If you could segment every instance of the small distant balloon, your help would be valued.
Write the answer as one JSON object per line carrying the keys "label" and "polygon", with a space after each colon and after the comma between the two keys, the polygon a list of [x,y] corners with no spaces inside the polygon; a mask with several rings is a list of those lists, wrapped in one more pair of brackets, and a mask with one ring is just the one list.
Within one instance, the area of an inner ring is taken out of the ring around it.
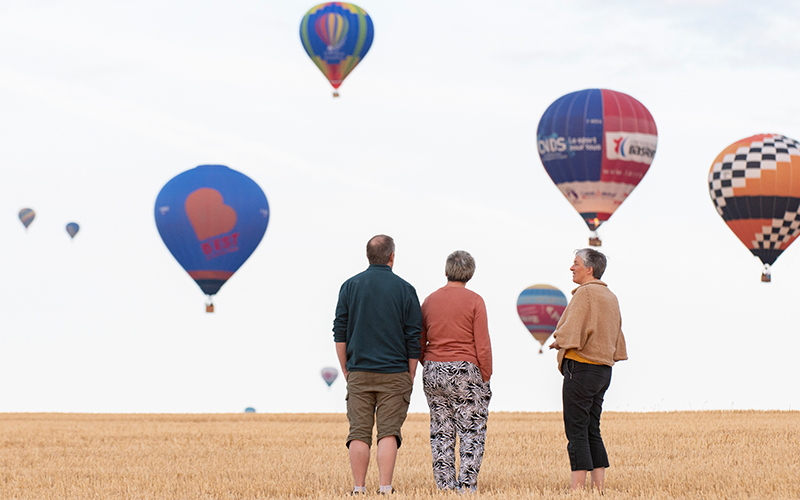
{"label": "small distant balloon", "polygon": [[24,208],[19,211],[19,218],[22,223],[26,229],[30,226],[33,221],[35,217],[35,211],[29,208]]}
{"label": "small distant balloon", "polygon": [[160,236],[169,250],[178,262],[208,297],[206,312],[213,312],[212,298],[258,247],[267,228],[270,212],[266,196],[259,186],[246,175],[222,165],[202,165],[175,176],[163,187],[157,197],[154,209],[155,220]]}
{"label": "small distant balloon", "polygon": [[334,97],[338,97],[338,88],[351,71],[356,67],[369,50],[373,40],[374,28],[370,16],[361,8],[353,4],[341,2],[330,2],[315,6],[306,13],[301,22],[300,35],[302,43],[308,55],[334,88]]}
{"label": "small distant balloon", "polygon": [[244,411],[246,413],[256,413],[256,411],[255,409],[251,407],[246,407]]}
{"label": "small distant balloon", "polygon": [[[520,319],[534,338],[543,346],[555,329],[557,324],[567,305],[567,300],[564,294],[558,289],[552,286],[540,284],[531,286],[522,291],[517,302],[517,309]],[[539,354],[543,352],[540,346]]]}
{"label": "small distant balloon", "polygon": [[73,240],[76,235],[77,235],[80,229],[80,227],[77,223],[71,222],[66,225],[66,230],[69,235]]}
{"label": "small distant balloon", "polygon": [[326,367],[321,370],[321,375],[326,384],[330,387],[338,377],[338,370],[333,367]]}

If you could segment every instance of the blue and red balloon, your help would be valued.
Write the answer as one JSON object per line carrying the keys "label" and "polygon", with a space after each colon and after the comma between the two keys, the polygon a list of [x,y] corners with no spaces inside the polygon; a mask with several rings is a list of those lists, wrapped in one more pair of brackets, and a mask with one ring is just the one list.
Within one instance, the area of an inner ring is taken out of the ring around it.
{"label": "blue and red balloon", "polygon": [[607,221],[643,178],[652,163],[657,148],[657,128],[652,116],[645,106],[629,95],[605,89],[588,89],[564,95],[550,105],[539,122],[537,133],[537,147],[542,162],[549,176],[583,219],[593,234],[589,244],[600,246],[600,241],[594,233],[603,222]]}

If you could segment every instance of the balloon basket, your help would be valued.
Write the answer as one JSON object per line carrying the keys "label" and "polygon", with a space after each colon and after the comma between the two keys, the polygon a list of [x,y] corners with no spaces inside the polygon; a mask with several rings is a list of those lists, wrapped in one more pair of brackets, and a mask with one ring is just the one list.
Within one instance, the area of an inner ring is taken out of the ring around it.
{"label": "balloon basket", "polygon": [[209,302],[206,303],[206,313],[214,313],[214,305],[209,296]]}
{"label": "balloon basket", "polygon": [[602,242],[599,237],[595,236],[591,236],[589,239],[589,245],[592,247],[600,247],[602,246]]}
{"label": "balloon basket", "polygon": [[539,354],[543,354],[543,350],[540,346],[539,353]]}
{"label": "balloon basket", "polygon": [[761,278],[761,282],[763,282],[767,283],[771,282],[771,270],[769,264],[765,265],[764,264],[764,268],[762,272]]}
{"label": "balloon basket", "polygon": [[339,91],[334,91],[333,93],[333,97],[336,98],[337,98],[341,95],[337,92]]}

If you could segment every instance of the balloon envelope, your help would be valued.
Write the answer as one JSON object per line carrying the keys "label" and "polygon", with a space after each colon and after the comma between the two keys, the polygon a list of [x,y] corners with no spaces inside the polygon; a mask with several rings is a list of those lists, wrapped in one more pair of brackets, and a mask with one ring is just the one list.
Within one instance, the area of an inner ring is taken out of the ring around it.
{"label": "balloon envelope", "polygon": [[338,370],[333,367],[326,367],[321,370],[321,374],[326,384],[330,387],[338,377]]}
{"label": "balloon envelope", "polygon": [[35,211],[29,208],[23,208],[19,213],[19,218],[23,225],[27,229],[33,221],[35,217]]}
{"label": "balloon envelope", "polygon": [[543,345],[554,331],[559,320],[567,304],[567,300],[564,294],[558,289],[552,286],[540,284],[531,286],[522,291],[517,302],[517,310],[521,320],[533,337]]}
{"label": "balloon envelope", "polygon": [[657,129],[651,114],[639,101],[623,93],[602,89],[588,89],[564,95],[549,106],[539,122],[537,133],[538,152],[545,169],[558,188],[580,214],[593,232],[614,213],[636,187],[650,167],[656,151],[657,141]]}
{"label": "balloon envelope", "polygon": [[79,231],[80,229],[79,225],[77,223],[71,222],[66,225],[66,230],[70,237],[74,239],[74,238]]}
{"label": "balloon envelope", "polygon": [[772,265],[781,254],[800,234],[800,144],[794,140],[779,134],[759,134],[738,141],[725,148],[715,159],[709,172],[709,191],[718,213],[745,246],[767,266]]}
{"label": "balloon envelope", "polygon": [[339,2],[330,2],[315,6],[305,14],[301,22],[300,35],[303,46],[310,57],[335,89],[338,89],[342,82],[368,52],[373,41],[374,29],[370,16],[362,9],[354,4]]}
{"label": "balloon envelope", "polygon": [[247,407],[244,411],[246,413],[256,413],[256,411],[255,409],[251,407]]}
{"label": "balloon envelope", "polygon": [[223,165],[203,165],[182,173],[175,177],[166,184],[158,195],[155,206],[155,217],[157,228],[166,246],[179,263],[207,295],[215,295],[224,283],[236,272],[258,246],[267,228],[270,213],[267,199],[260,187],[247,176]]}

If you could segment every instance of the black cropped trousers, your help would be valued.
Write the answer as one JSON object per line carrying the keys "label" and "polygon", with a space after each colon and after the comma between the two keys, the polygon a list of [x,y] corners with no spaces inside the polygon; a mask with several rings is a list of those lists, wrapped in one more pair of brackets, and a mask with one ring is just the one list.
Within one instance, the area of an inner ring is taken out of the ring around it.
{"label": "black cropped trousers", "polygon": [[612,370],[610,366],[588,364],[565,358],[561,366],[564,379],[562,391],[564,425],[568,443],[567,448],[572,471],[590,470],[609,467],[608,457],[600,432],[600,419],[604,395],[610,384]]}

